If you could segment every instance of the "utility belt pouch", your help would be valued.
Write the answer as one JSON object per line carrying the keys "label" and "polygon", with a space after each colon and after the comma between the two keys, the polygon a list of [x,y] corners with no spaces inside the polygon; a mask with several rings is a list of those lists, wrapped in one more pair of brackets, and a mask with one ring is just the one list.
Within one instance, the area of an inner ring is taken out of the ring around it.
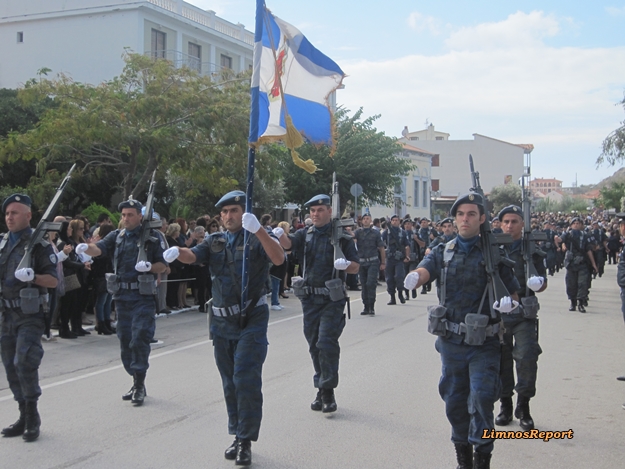
{"label": "utility belt pouch", "polygon": [[138,276],[139,292],[142,295],[157,295],[156,283],[153,275],[149,274],[143,274]]}
{"label": "utility belt pouch", "polygon": [[481,345],[484,343],[486,336],[486,329],[488,325],[489,317],[485,315],[481,314],[470,313],[465,316],[465,321],[466,330],[464,342],[468,345]]}
{"label": "utility belt pouch", "polygon": [[108,293],[112,294],[116,294],[119,290],[120,288],[120,284],[119,284],[117,275],[113,273],[106,273],[105,276],[107,288]]}
{"label": "utility belt pouch", "polygon": [[411,262],[415,262],[417,261],[417,257],[416,253],[412,252],[411,252],[409,256],[410,263]]}
{"label": "utility belt pouch", "polygon": [[428,332],[434,335],[441,336],[445,336],[447,331],[446,326],[446,320],[447,308],[439,304],[440,305],[431,305],[427,307],[428,313]]}
{"label": "utility belt pouch", "polygon": [[20,306],[22,313],[27,314],[34,314],[39,313],[40,299],[40,291],[36,288],[23,288],[20,292]]}
{"label": "utility belt pouch", "polygon": [[522,307],[523,311],[523,317],[527,319],[536,319],[540,306],[538,302],[538,298],[535,296],[530,296],[521,298]]}
{"label": "utility belt pouch", "polygon": [[298,299],[303,299],[307,297],[308,295],[305,286],[305,282],[303,278],[301,277],[292,277],[292,286],[294,294]]}
{"label": "utility belt pouch", "polygon": [[337,278],[325,281],[326,288],[328,288],[331,301],[342,301],[345,297],[345,293],[342,279]]}
{"label": "utility belt pouch", "polygon": [[393,255],[395,259],[395,260],[399,261],[403,259],[404,257],[403,253],[399,251],[395,251],[395,253]]}
{"label": "utility belt pouch", "polygon": [[574,265],[578,265],[582,264],[585,260],[584,256],[574,256],[573,259],[573,263]]}

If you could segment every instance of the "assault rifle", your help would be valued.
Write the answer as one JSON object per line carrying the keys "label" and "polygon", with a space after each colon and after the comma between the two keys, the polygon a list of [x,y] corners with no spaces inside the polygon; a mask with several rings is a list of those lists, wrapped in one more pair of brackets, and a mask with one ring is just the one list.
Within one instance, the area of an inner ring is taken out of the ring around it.
{"label": "assault rifle", "polygon": [[[539,275],[534,265],[533,260],[535,254],[542,258],[546,258],[546,253],[538,247],[537,242],[549,240],[545,232],[532,231],[531,222],[531,207],[529,186],[530,168],[529,163],[522,178],[522,209],[524,217],[523,250],[523,256],[525,264],[525,277],[527,286],[527,281],[530,277]],[[529,296],[529,287],[526,286],[526,296]],[[526,186],[526,177],[529,183]]]}
{"label": "assault rifle", "polygon": [[154,170],[149,187],[147,200],[145,206],[145,214],[143,218],[139,236],[139,251],[137,261],[137,263],[141,261],[148,262],[147,253],[147,241],[151,239],[156,242],[157,240],[151,237],[150,233],[152,229],[158,229],[162,226],[162,222],[158,220],[153,220],[154,193],[156,184],[155,178],[156,170]]}
{"label": "assault rifle", "polygon": [[511,236],[506,234],[493,234],[491,230],[490,215],[487,205],[487,200],[480,185],[479,176],[479,172],[475,171],[472,155],[469,155],[470,170],[473,184],[472,191],[482,196],[484,203],[484,213],[486,217],[485,222],[480,225],[480,235],[485,266],[488,277],[488,290],[489,304],[492,318],[496,318],[497,314],[493,307],[494,303],[504,297],[510,295],[499,274],[499,265],[503,264],[510,267],[514,267],[514,262],[500,255],[500,245],[505,244],[512,244],[513,241]]}
{"label": "assault rifle", "polygon": [[[64,191],[77,164],[74,164],[70,169],[56,191],[56,193],[32,234],[23,256],[16,270],[32,267],[32,254],[35,246],[43,242],[43,239],[47,231],[60,231],[62,223],[53,221],[60,204],[61,198]],[[46,337],[50,338],[51,316],[47,302],[43,305],[45,328],[44,332]],[[27,289],[33,289],[33,295],[38,296],[39,292],[29,282]]]}

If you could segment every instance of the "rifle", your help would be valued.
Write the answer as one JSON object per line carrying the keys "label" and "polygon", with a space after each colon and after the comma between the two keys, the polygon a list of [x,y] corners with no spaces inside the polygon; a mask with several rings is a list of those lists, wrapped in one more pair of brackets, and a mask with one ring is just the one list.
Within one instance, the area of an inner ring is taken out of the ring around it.
{"label": "rifle", "polygon": [[480,185],[479,176],[479,172],[475,171],[473,161],[472,155],[469,155],[470,170],[473,184],[472,191],[482,196],[484,203],[485,222],[480,225],[480,235],[485,266],[488,278],[488,287],[489,305],[492,318],[497,318],[497,313],[493,306],[494,303],[504,297],[510,295],[499,274],[499,265],[503,264],[510,267],[514,267],[514,261],[501,256],[500,251],[500,245],[505,244],[513,244],[512,236],[505,234],[494,235],[491,230],[490,215],[487,205],[487,200]]}
{"label": "rifle", "polygon": [[153,220],[153,214],[154,194],[156,183],[155,179],[156,171],[154,169],[148,191],[148,195],[145,207],[145,214],[143,218],[139,236],[139,251],[137,261],[137,263],[141,261],[148,262],[147,253],[147,240],[157,241],[156,239],[151,237],[150,233],[152,229],[158,229],[162,226],[162,222],[158,220]]}
{"label": "rifle", "polygon": [[[331,243],[334,248],[334,259],[335,261],[340,258],[346,258],[340,246],[340,239],[346,239],[351,240],[352,238],[345,230],[345,226],[353,226],[353,221],[346,220],[342,220],[340,216],[340,206],[339,185],[336,179],[336,174],[334,171],[333,178],[331,195],[332,199],[332,230]],[[351,318],[351,314],[349,297],[347,297],[348,318]],[[339,278],[339,273],[334,268],[333,279]]]}
{"label": "rifle", "polygon": [[[62,223],[53,221],[59,206],[62,195],[76,166],[74,163],[57,189],[56,193],[43,215],[33,233],[27,245],[23,256],[16,270],[32,267],[32,254],[36,245],[43,242],[43,238],[48,231],[60,231]],[[45,327],[44,333],[50,339],[51,317],[48,304],[44,303],[43,307]],[[26,288],[34,288],[31,281]],[[38,296],[39,292],[36,288],[34,293]]]}

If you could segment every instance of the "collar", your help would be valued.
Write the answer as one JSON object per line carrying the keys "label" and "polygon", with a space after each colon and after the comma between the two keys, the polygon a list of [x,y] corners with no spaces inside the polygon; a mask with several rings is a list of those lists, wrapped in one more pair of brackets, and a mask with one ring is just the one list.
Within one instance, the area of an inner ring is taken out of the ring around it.
{"label": "collar", "polygon": [[25,233],[31,234],[29,233],[33,230],[29,227],[17,232],[9,232],[9,244],[12,246],[18,242],[22,237]]}
{"label": "collar", "polygon": [[479,239],[479,235],[477,235],[471,238],[467,239],[463,238],[462,236],[458,235],[456,238],[456,240],[460,250],[467,253],[472,249]]}

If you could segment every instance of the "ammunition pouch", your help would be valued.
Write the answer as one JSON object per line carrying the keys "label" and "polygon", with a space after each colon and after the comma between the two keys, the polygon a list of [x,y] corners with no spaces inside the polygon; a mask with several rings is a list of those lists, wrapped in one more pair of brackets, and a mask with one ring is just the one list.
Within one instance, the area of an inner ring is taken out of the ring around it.
{"label": "ammunition pouch", "polygon": [[582,255],[578,256],[574,256],[573,259],[573,264],[576,265],[580,265],[585,262],[585,260],[584,256],[580,256]]}
{"label": "ammunition pouch", "polygon": [[305,286],[305,280],[301,277],[292,277],[292,286],[294,294],[298,299],[304,299],[308,297],[308,292]]}
{"label": "ammunition pouch", "polygon": [[342,301],[345,297],[345,292],[343,282],[341,278],[336,278],[324,282],[326,287],[329,292],[329,296],[331,301]]}
{"label": "ammunition pouch", "polygon": [[488,316],[481,314],[470,313],[465,316],[464,322],[466,326],[466,331],[464,341],[467,345],[482,345],[486,338],[486,330],[489,320]]}
{"label": "ammunition pouch", "polygon": [[156,295],[157,293],[156,281],[153,274],[143,274],[138,276],[139,292],[142,295]]}
{"label": "ammunition pouch", "polygon": [[538,298],[535,296],[530,296],[521,298],[522,309],[523,313],[523,317],[527,319],[536,319],[540,306],[538,302]]}
{"label": "ammunition pouch", "polygon": [[441,336],[445,336],[447,331],[446,324],[446,320],[447,308],[441,305],[431,305],[427,307],[428,313],[428,332],[434,335]]}
{"label": "ammunition pouch", "polygon": [[22,313],[27,314],[35,314],[40,312],[40,306],[42,303],[40,297],[40,291],[36,288],[24,288],[20,290],[20,306]]}
{"label": "ammunition pouch", "polygon": [[419,259],[417,259],[417,254],[413,252],[412,251],[409,255],[409,258],[410,262],[415,262]]}
{"label": "ammunition pouch", "polygon": [[119,283],[117,275],[113,273],[106,273],[105,276],[107,289],[108,293],[112,294],[112,295],[117,293],[120,289],[120,283]]}
{"label": "ammunition pouch", "polygon": [[395,251],[393,255],[393,256],[396,261],[400,261],[405,257],[403,253],[399,251]]}

